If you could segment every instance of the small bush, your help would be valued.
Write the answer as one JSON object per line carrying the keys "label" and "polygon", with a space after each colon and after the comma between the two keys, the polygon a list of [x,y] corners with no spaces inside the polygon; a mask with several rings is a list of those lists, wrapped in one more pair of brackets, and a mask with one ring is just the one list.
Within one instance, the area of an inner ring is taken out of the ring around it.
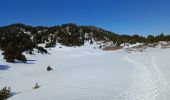
{"label": "small bush", "polygon": [[37,89],[40,88],[39,84],[37,82],[34,87],[33,88],[33,89]]}
{"label": "small bush", "polygon": [[45,48],[55,47],[56,44],[53,42],[49,42],[51,43],[47,43],[45,46]]}
{"label": "small bush", "polygon": [[90,42],[90,45],[94,44],[93,43],[92,39]]}
{"label": "small bush", "polygon": [[38,53],[41,53],[43,54],[46,53],[44,54],[48,53],[47,50],[42,47],[38,46],[40,47],[37,47]]}
{"label": "small bush", "polygon": [[99,49],[103,48],[101,47],[103,46],[99,46]]}
{"label": "small bush", "polygon": [[49,65],[47,68],[47,71],[49,71],[53,70]]}
{"label": "small bush", "polygon": [[10,97],[11,93],[10,86],[9,88],[5,87],[4,88],[0,90],[0,100],[4,100]]}
{"label": "small bush", "polygon": [[26,57],[22,54],[18,53],[17,53],[15,58],[18,60],[23,62],[24,63],[28,62],[27,61]]}

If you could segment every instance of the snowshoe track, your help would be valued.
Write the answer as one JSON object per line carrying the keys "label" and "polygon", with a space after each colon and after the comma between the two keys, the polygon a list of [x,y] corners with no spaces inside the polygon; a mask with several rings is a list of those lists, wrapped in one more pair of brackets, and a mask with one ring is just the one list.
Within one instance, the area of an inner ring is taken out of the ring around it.
{"label": "snowshoe track", "polygon": [[155,56],[153,54],[149,53],[147,53],[151,58],[151,60],[148,66],[147,66],[136,60],[131,58],[132,55],[133,57],[135,53],[134,53],[125,57],[125,61],[126,60],[136,66],[136,69],[134,74],[133,81],[130,87],[125,92],[124,90],[125,97],[124,95],[123,100],[158,100],[159,96],[163,95],[162,94],[165,90],[167,86],[167,83],[164,77],[159,68],[156,64],[155,60]]}

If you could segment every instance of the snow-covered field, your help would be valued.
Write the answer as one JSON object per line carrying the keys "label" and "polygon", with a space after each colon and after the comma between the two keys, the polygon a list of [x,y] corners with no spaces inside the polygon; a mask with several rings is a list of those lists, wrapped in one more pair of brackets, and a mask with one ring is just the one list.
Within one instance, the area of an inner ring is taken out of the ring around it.
{"label": "snow-covered field", "polygon": [[[73,47],[64,47],[60,48],[57,45],[54,49],[48,50],[50,54],[43,55],[41,54],[31,55],[27,55],[28,60],[28,64],[17,63],[13,64],[4,62],[2,54],[0,57],[0,88],[3,88],[5,86],[10,86],[12,91],[15,95],[8,99],[10,100],[169,100],[170,98],[170,49],[153,48],[149,48],[142,52],[133,52],[129,53],[124,50],[110,51],[103,51],[99,49],[94,49],[93,46]],[[32,89],[36,82],[40,85],[40,89]],[[49,65],[54,69],[48,72],[46,69]]]}

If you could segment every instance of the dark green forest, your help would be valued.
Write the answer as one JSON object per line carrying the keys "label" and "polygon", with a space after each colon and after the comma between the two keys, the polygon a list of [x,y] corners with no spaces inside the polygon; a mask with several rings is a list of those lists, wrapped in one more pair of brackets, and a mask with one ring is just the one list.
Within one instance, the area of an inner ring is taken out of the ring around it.
{"label": "dark green forest", "polygon": [[[14,24],[6,26],[0,27],[0,48],[3,52],[4,59],[8,62],[15,62],[16,59],[25,63],[27,62],[27,58],[23,55],[23,51],[29,54],[33,54],[34,49],[38,50],[38,52],[43,54],[48,53],[46,49],[47,48],[51,47],[55,47],[56,43],[61,43],[62,45],[69,46],[83,46],[85,41],[91,41],[92,44],[94,40],[95,41],[111,41],[117,45],[118,46],[123,43],[125,43],[134,44],[138,42],[143,43],[157,43],[160,41],[165,41],[169,42],[170,40],[170,35],[165,35],[161,32],[158,36],[149,35],[146,37],[137,35],[122,35],[116,34],[113,32],[107,31],[103,29],[93,26],[79,26],[75,24],[71,23],[55,26],[50,27],[38,26],[35,27],[19,23],[15,24]],[[45,48],[39,46],[37,45],[41,43],[45,43],[46,44]]]}

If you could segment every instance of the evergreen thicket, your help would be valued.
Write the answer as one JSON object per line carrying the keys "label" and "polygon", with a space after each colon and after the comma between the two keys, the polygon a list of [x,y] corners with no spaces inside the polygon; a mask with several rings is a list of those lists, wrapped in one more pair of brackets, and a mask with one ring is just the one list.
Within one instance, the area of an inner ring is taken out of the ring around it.
{"label": "evergreen thicket", "polygon": [[38,44],[45,43],[45,47],[47,48],[51,47],[55,47],[56,43],[57,42],[67,46],[83,46],[85,41],[90,41],[90,44],[93,44],[94,41],[111,41],[118,46],[121,44],[125,43],[134,44],[138,42],[143,43],[156,43],[160,41],[165,41],[169,42],[170,40],[170,35],[164,35],[162,32],[161,34],[156,36],[150,35],[146,37],[141,36],[137,35],[119,35],[109,31],[107,31],[103,29],[92,26],[78,26],[75,24],[70,23],[68,24],[64,24],[60,26],[46,27],[42,26],[34,27],[18,23],[17,24],[13,24],[8,26],[0,27],[0,48],[3,52],[4,58],[8,62],[15,62],[15,60],[18,60],[23,62],[26,63],[27,61],[26,57],[23,54],[23,52],[30,53],[28,54],[33,54],[34,49],[37,49],[39,53],[47,53],[47,50],[42,47],[39,47]]}

